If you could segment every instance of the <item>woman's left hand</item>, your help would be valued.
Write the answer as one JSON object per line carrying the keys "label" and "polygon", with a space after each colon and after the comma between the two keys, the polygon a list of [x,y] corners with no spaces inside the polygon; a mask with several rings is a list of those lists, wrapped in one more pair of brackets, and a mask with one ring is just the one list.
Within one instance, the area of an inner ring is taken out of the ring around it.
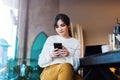
{"label": "woman's left hand", "polygon": [[65,57],[69,56],[69,52],[66,47],[63,46],[61,50],[60,48],[60,56],[58,57]]}

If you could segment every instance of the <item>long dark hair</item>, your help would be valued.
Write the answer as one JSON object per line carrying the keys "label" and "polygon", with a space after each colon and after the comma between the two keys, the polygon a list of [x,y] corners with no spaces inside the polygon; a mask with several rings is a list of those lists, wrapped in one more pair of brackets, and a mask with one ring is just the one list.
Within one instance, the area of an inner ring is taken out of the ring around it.
{"label": "long dark hair", "polygon": [[[54,28],[58,27],[57,26],[57,23],[60,18],[64,23],[65,25],[70,26],[70,18],[65,14],[59,13],[61,14],[56,15],[54,19]],[[68,28],[69,36],[73,37],[72,36],[70,27]]]}

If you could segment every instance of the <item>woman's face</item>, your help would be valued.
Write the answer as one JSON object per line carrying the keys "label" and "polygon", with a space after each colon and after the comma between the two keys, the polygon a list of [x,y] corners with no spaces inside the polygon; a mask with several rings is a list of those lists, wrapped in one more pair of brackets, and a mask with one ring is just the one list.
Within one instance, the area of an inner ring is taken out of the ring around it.
{"label": "woman's face", "polygon": [[60,18],[57,23],[56,31],[58,34],[59,35],[65,37],[69,37],[68,28],[68,27]]}

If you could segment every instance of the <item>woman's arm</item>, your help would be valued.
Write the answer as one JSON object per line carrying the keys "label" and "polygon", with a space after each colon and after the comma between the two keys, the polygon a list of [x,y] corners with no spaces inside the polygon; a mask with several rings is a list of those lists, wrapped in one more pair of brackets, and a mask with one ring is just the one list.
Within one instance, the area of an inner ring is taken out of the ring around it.
{"label": "woman's arm", "polygon": [[49,65],[52,60],[52,57],[51,59],[50,54],[53,48],[53,46],[49,37],[48,38],[45,43],[41,52],[39,56],[38,64],[40,67],[44,67],[49,66]]}
{"label": "woman's arm", "polygon": [[79,66],[80,66],[80,60],[79,62],[80,56],[80,44],[79,43],[75,43],[77,44],[76,48],[75,46],[73,50],[75,51],[69,53],[71,54],[71,55],[65,58],[68,60],[66,61],[72,64],[75,71],[77,71]]}
{"label": "woman's arm", "polygon": [[75,52],[73,59],[74,66],[74,70],[77,71],[79,66],[80,66],[80,60],[79,62],[80,58],[80,47],[78,48],[77,49]]}

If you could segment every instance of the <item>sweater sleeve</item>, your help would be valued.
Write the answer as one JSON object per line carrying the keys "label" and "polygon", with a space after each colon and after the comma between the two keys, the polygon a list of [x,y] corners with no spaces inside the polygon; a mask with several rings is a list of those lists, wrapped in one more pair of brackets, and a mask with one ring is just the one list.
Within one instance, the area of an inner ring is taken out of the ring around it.
{"label": "sweater sleeve", "polygon": [[80,58],[80,47],[78,46],[75,52],[73,59],[74,66],[74,70],[77,71],[80,65],[80,60],[79,62]]}
{"label": "sweater sleeve", "polygon": [[45,43],[41,52],[39,56],[38,64],[40,67],[44,67],[49,66],[52,60],[51,56],[50,58],[50,53],[52,52],[53,44],[52,44],[50,39],[49,36]]}
{"label": "sweater sleeve", "polygon": [[75,71],[77,71],[79,66],[80,66],[80,60],[79,62],[80,56],[80,44],[78,43],[76,43],[77,45],[75,49],[74,50],[74,51],[73,55],[72,55],[68,57],[66,57],[67,61],[72,64]]}

